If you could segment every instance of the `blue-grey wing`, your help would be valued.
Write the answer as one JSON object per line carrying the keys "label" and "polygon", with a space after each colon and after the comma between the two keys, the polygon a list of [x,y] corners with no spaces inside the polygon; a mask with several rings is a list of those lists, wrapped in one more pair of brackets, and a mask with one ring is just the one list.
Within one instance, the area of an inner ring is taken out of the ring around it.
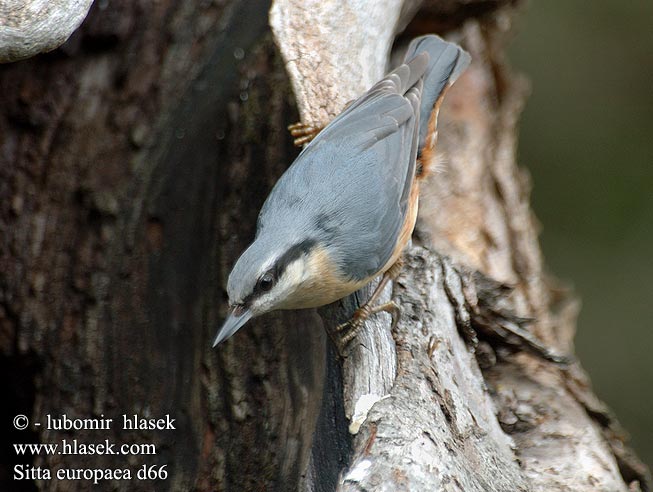
{"label": "blue-grey wing", "polygon": [[341,175],[347,181],[340,184],[347,193],[338,201],[341,213],[334,211],[334,215],[341,218],[339,228],[344,234],[334,245],[340,249],[341,255],[339,263],[350,277],[361,279],[374,275],[388,262],[394,251],[408,212],[410,191],[415,177],[419,121],[419,92],[422,86],[419,82],[403,94],[395,92],[396,87],[387,87],[383,84],[352,108],[340,124],[334,125],[332,132],[325,134],[325,148],[333,141],[347,142],[351,151],[341,167]]}
{"label": "blue-grey wing", "polygon": [[[418,147],[424,144],[428,122],[444,92],[469,63],[469,55],[458,46],[431,35],[414,40],[409,47],[406,61],[354,102],[317,135],[275,185],[260,213],[257,236],[265,236],[268,244],[283,249],[309,239],[323,244],[346,275],[361,280],[376,274],[391,259],[408,212],[410,192],[415,178]],[[425,119],[420,140],[420,117]]]}
{"label": "blue-grey wing", "polygon": [[415,173],[418,138],[421,79],[428,62],[428,55],[415,58],[409,65],[402,65],[373,87],[335,119],[308,145],[276,185],[262,209],[259,220],[259,233],[276,234],[279,230],[294,231],[298,236],[310,236],[326,245],[345,275],[357,279],[364,279],[377,273],[388,261],[393,253],[408,210],[408,200]]}

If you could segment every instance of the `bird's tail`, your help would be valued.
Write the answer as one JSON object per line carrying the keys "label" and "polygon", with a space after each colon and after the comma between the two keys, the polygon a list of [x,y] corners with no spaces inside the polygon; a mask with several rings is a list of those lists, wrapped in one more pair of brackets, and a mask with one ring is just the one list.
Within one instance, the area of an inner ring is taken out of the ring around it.
{"label": "bird's tail", "polygon": [[429,62],[425,73],[420,110],[420,120],[418,158],[420,162],[420,177],[426,174],[428,164],[432,161],[437,134],[436,132],[438,112],[446,90],[451,86],[470,63],[472,57],[457,44],[445,41],[436,35],[426,35],[415,39],[410,43],[405,57],[406,63],[423,52],[429,53]]}

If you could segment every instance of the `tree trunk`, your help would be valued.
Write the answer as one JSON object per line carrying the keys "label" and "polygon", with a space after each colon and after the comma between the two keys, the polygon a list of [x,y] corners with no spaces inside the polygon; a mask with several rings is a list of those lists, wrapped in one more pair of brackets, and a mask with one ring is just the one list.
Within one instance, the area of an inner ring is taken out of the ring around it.
{"label": "tree trunk", "polygon": [[[6,442],[150,443],[156,445],[156,455],[17,455],[13,448],[5,452],[0,490],[479,490],[646,490],[646,469],[625,449],[618,425],[592,393],[578,363],[564,368],[518,350],[494,349],[483,341],[473,350],[458,333],[492,335],[531,319],[529,330],[559,352],[571,353],[576,303],[546,280],[528,201],[528,178],[515,164],[516,123],[528,85],[502,61],[504,33],[514,14],[508,2],[451,0],[428,3],[411,23],[420,1],[330,2],[282,0],[273,3],[268,27],[269,2],[144,1],[95,3],[80,30],[57,51],[0,68],[0,345],[4,393],[13,396],[3,410],[5,423],[22,413],[31,419],[27,429],[8,432]],[[257,213],[271,186],[297,154],[284,127],[298,119],[323,124],[384,74],[395,35],[406,28],[395,47],[416,35],[435,31],[460,42],[472,53],[473,65],[449,93],[440,117],[440,171],[431,177],[421,199],[421,213],[413,247],[407,253],[407,266],[391,293],[404,310],[394,332],[384,315],[370,321],[341,365],[324,331],[349,316],[366,291],[320,310],[280,313],[256,320],[215,351],[209,343],[226,311],[225,280],[234,261],[253,236]],[[48,430],[47,416],[115,419],[109,430]],[[60,480],[55,475],[59,469],[129,469],[132,479]],[[174,419],[174,430],[124,430],[122,415]],[[15,463],[51,470],[52,478],[16,480]],[[166,478],[137,479],[141,467],[167,474]]]}

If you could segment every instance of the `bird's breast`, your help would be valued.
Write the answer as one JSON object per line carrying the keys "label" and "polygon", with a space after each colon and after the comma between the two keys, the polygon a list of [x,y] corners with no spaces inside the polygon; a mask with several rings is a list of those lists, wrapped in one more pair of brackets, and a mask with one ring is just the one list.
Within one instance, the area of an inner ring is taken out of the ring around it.
{"label": "bird's breast", "polygon": [[320,307],[334,302],[349,295],[358,290],[368,283],[371,279],[359,280],[353,280],[343,275],[325,247],[321,245],[316,245],[306,259],[304,266],[305,270],[304,279],[298,287],[294,294],[288,298],[281,308],[286,309],[298,309]]}

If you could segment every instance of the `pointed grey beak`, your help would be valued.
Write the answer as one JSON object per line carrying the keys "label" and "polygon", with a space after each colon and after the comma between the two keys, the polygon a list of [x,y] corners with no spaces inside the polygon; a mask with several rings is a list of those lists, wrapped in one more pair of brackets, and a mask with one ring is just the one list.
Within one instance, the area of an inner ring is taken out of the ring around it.
{"label": "pointed grey beak", "polygon": [[224,322],[217,334],[212,347],[214,347],[231,336],[249,320],[253,316],[250,310],[242,306],[236,306]]}

